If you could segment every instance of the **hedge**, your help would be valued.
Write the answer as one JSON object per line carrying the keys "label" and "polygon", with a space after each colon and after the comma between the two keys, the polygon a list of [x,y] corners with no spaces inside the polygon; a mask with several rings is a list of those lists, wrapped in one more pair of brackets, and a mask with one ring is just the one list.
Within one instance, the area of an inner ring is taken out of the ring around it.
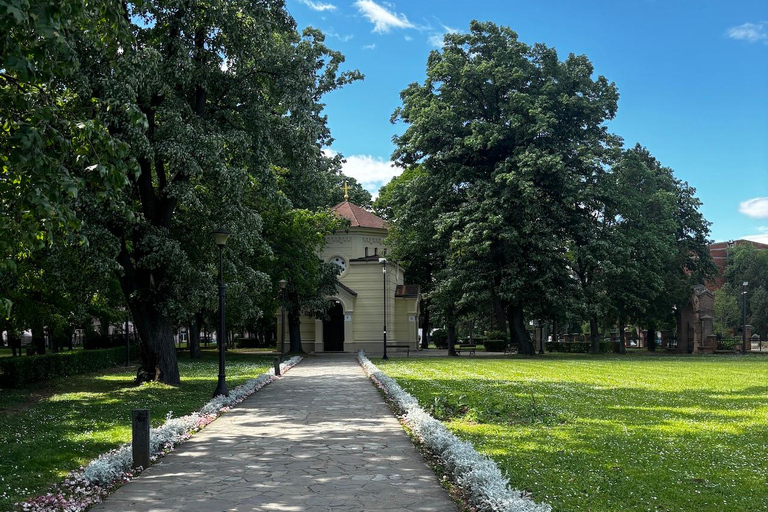
{"label": "hedge", "polygon": [[[118,348],[70,351],[36,356],[10,357],[0,359],[0,385],[4,388],[18,388],[32,383],[59,377],[68,376],[85,373],[124,364],[125,358],[125,347]],[[138,347],[133,345],[130,349],[132,359],[138,358]]]}
{"label": "hedge", "polygon": [[491,352],[503,352],[505,349],[507,344],[505,340],[501,339],[489,339],[482,342],[483,345],[486,351]]}
{"label": "hedge", "polygon": [[[583,353],[587,353],[590,351],[591,343],[579,342],[546,342],[546,350],[550,352],[562,352]],[[606,353],[611,352],[611,342],[600,342],[600,353]]]}

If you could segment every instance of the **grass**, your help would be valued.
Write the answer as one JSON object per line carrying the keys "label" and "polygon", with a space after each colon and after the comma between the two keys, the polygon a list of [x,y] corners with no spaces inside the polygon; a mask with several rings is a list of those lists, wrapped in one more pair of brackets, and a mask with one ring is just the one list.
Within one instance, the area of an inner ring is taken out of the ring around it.
{"label": "grass", "polygon": [[[0,504],[0,510],[10,510],[13,503],[23,498],[43,494],[49,486],[98,455],[131,440],[131,409],[150,408],[153,427],[161,425],[170,412],[176,417],[194,412],[210,399],[216,386],[218,371],[217,354],[212,351],[204,351],[202,360],[192,361],[181,355],[179,362],[182,384],[177,388],[153,382],[136,387],[133,382],[137,368],[117,368],[108,371],[52,380],[27,389],[0,391]],[[273,358],[230,351],[227,356],[227,383],[230,389],[268,370]]]}
{"label": "grass", "polygon": [[496,461],[514,487],[530,491],[537,501],[547,501],[557,512],[582,511],[600,512],[629,511],[681,512],[768,511],[768,360],[761,357],[699,357],[595,356],[564,354],[550,354],[533,358],[394,359],[375,363],[418,399],[422,406],[444,421],[453,432]]}

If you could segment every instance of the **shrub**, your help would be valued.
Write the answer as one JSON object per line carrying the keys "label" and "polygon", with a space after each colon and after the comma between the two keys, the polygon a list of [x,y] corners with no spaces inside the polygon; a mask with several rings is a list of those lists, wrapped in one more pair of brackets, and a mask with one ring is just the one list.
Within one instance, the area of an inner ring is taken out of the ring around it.
{"label": "shrub", "polygon": [[[590,349],[591,343],[579,342],[546,342],[546,350],[550,352],[561,352],[584,353],[588,353]],[[610,342],[600,342],[600,353],[607,353],[612,350]]]}
{"label": "shrub", "polygon": [[492,330],[487,333],[487,338],[490,340],[502,340],[506,341],[507,337],[506,332],[499,330]]}
{"label": "shrub", "polygon": [[[735,345],[737,344],[737,340],[731,339],[719,339],[717,342],[717,350],[733,350]],[[738,339],[738,343],[742,342]]]}
{"label": "shrub", "polygon": [[437,348],[444,349],[448,348],[447,338],[448,338],[446,331],[440,329],[436,329],[431,335],[431,339]]}
{"label": "shrub", "polygon": [[502,339],[489,339],[483,342],[486,351],[491,352],[503,352],[506,347],[506,341]]}
{"label": "shrub", "polygon": [[[123,364],[125,357],[125,347],[107,349],[70,351],[47,355],[4,358],[0,359],[0,383],[6,388],[19,387],[36,382],[53,378],[81,374]],[[138,354],[138,346],[131,346],[131,358],[136,358]]]}

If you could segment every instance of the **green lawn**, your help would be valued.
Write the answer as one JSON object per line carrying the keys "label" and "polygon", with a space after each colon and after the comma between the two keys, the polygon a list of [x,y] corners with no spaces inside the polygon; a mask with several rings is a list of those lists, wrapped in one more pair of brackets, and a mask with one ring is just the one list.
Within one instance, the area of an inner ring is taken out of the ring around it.
{"label": "green lawn", "polygon": [[[180,364],[182,384],[177,388],[155,383],[136,386],[132,383],[137,368],[115,370],[52,380],[27,389],[0,391],[0,502],[0,510],[10,510],[13,503],[22,498],[41,494],[52,484],[100,454],[131,439],[131,409],[150,408],[153,426],[160,426],[170,411],[176,417],[194,412],[210,399],[216,386],[218,371],[216,352],[205,351],[202,360],[193,362],[181,355]],[[230,389],[268,370],[273,357],[231,352],[227,354],[227,383]]]}
{"label": "green lawn", "polygon": [[594,356],[562,354],[550,354],[530,359],[520,358],[493,359],[465,357],[449,359],[398,359],[374,362],[445,423],[452,431],[495,460],[514,486],[531,492],[536,500],[549,502],[555,511],[655,511],[704,512],[768,510],[768,358],[723,356],[713,357]]}

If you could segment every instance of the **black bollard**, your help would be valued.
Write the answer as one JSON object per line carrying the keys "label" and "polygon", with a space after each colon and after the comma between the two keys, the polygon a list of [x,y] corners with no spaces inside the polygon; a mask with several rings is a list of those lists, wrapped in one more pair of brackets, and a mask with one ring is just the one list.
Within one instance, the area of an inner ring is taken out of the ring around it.
{"label": "black bollard", "polygon": [[274,372],[276,376],[280,376],[281,375],[280,366],[280,358],[275,358],[274,363]]}
{"label": "black bollard", "polygon": [[132,452],[133,458],[132,469],[140,467],[144,469],[148,468],[150,464],[150,420],[149,415],[150,411],[147,409],[137,409],[132,411]]}

